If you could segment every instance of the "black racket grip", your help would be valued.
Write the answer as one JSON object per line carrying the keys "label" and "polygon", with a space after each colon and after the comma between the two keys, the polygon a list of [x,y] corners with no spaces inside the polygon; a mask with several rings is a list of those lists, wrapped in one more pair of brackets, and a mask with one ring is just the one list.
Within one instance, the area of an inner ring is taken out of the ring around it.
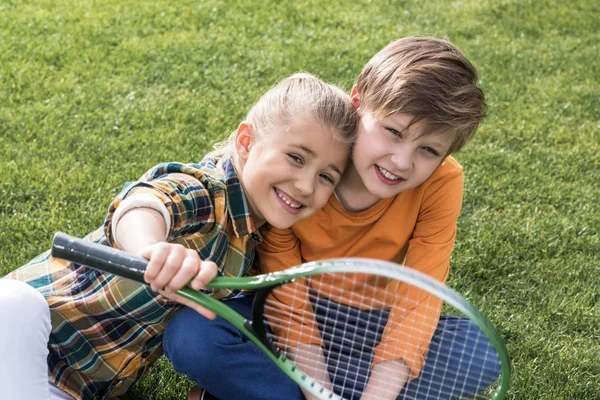
{"label": "black racket grip", "polygon": [[77,238],[61,232],[55,234],[52,242],[51,251],[52,257],[62,259],[133,280],[145,284],[143,276],[148,263],[148,260],[111,247]]}

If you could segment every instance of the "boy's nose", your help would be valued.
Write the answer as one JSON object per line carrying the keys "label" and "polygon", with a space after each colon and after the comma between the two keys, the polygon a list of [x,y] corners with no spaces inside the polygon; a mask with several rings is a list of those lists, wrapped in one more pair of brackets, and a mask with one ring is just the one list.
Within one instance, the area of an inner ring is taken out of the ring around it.
{"label": "boy's nose", "polygon": [[412,166],[413,162],[412,161],[412,156],[411,152],[406,149],[401,149],[401,150],[393,153],[391,157],[391,161],[398,171],[405,171],[409,170]]}

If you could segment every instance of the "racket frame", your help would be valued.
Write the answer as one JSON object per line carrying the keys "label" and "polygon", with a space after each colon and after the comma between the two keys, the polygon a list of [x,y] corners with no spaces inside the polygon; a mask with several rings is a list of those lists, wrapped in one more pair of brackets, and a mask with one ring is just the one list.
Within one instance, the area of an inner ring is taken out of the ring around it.
{"label": "racket frame", "polygon": [[[354,273],[377,274],[409,284],[434,295],[464,314],[481,329],[497,352],[501,365],[501,375],[499,384],[491,399],[500,400],[506,396],[510,380],[511,368],[507,348],[492,324],[481,312],[454,290],[434,279],[415,270],[392,262],[363,258],[340,258],[310,262],[281,271],[251,277],[227,277],[217,276],[207,285],[207,289],[216,289],[243,290],[256,292],[252,309],[252,321],[247,319],[227,306],[225,301],[218,300],[205,293],[187,287],[177,290],[177,294],[214,312],[236,327],[255,343],[289,377],[312,394],[321,399],[343,400],[342,398],[313,380],[301,371],[284,353],[279,351],[267,336],[262,316],[264,311],[264,303],[270,292],[275,288],[296,279],[327,273]],[[53,257],[60,258],[129,279],[147,285],[143,277],[147,263],[146,259],[97,243],[90,242],[59,232],[54,236],[51,253]]]}

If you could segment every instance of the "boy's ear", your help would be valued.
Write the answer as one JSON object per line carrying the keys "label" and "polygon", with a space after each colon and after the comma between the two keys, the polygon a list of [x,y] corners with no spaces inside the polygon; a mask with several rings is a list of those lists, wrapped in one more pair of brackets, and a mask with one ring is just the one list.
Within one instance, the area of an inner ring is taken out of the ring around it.
{"label": "boy's ear", "polygon": [[357,87],[358,86],[354,85],[351,91],[351,100],[356,110],[358,110],[360,107],[360,99]]}
{"label": "boy's ear", "polygon": [[252,126],[248,122],[244,121],[239,125],[235,135],[235,140],[234,144],[235,150],[239,157],[243,160],[247,159],[250,151],[252,135]]}

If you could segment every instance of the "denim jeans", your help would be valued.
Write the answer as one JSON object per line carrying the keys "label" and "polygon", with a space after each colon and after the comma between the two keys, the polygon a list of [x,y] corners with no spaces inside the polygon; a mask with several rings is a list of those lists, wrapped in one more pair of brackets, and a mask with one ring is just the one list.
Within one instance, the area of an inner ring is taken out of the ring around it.
{"label": "denim jeans", "polygon": [[[256,346],[242,333],[220,317],[214,320],[208,320],[190,309],[185,307],[176,312],[168,324],[163,339],[165,353],[172,362],[175,370],[181,372],[209,393],[204,399],[232,400],[237,399],[259,400],[278,399],[305,399],[299,387],[290,379]],[[470,396],[484,389],[498,378],[501,369],[496,352],[483,333],[468,319],[442,315],[432,339],[419,377],[407,383],[398,398],[403,400],[414,399],[438,399]],[[253,294],[244,294],[226,301],[229,306],[249,319]],[[351,362],[356,368],[356,376],[367,377],[370,364],[369,354]],[[376,333],[372,339],[378,341],[381,335]],[[365,386],[364,380],[358,385]]]}

